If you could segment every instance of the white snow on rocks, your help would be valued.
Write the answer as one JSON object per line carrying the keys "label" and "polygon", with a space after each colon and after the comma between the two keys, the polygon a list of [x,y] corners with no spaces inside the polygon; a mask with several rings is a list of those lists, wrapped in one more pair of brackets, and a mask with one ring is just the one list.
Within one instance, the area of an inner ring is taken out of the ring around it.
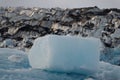
{"label": "white snow on rocks", "polygon": [[8,39],[4,40],[4,41],[0,46],[3,47],[10,47],[11,48],[15,46],[15,42],[14,41],[10,39]]}
{"label": "white snow on rocks", "polygon": [[114,34],[111,35],[111,37],[118,38],[120,38],[120,29],[117,29]]}
{"label": "white snow on rocks", "polygon": [[100,40],[95,38],[87,38],[68,36],[63,36],[50,35],[36,39],[34,44],[30,51],[28,57],[29,57],[30,65],[33,67],[31,68],[36,68],[43,69],[51,71],[68,72],[72,72],[86,74],[90,74],[95,72],[98,71],[99,63],[100,50],[101,44]]}

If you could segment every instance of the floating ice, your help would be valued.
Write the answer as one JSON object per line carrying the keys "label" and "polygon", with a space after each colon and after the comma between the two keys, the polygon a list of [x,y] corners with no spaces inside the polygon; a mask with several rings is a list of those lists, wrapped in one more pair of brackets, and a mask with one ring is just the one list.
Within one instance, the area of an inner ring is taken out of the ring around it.
{"label": "floating ice", "polygon": [[100,62],[100,64],[99,62],[100,68],[97,74],[97,79],[100,80],[120,80],[120,67],[115,65],[113,65],[109,63],[104,62]]}
{"label": "floating ice", "polygon": [[90,74],[95,72],[98,71],[99,63],[100,50],[101,44],[100,40],[95,38],[85,38],[74,36],[61,36],[53,35],[50,35],[36,39],[34,44],[30,51],[28,57],[29,57],[30,65],[33,67],[31,68],[36,68],[43,69],[51,71],[68,72],[72,72],[86,74]]}
{"label": "floating ice", "polygon": [[9,60],[12,62],[20,62],[24,59],[20,56],[18,55],[12,55],[8,57],[8,61]]}
{"label": "floating ice", "polygon": [[[0,70],[3,69],[7,70],[12,69],[23,69],[30,68],[29,61],[28,62],[27,54],[25,52],[13,49],[4,48],[0,48]],[[0,75],[3,73],[0,71],[1,74]],[[1,76],[0,79],[1,80]],[[8,80],[7,78],[6,80]]]}

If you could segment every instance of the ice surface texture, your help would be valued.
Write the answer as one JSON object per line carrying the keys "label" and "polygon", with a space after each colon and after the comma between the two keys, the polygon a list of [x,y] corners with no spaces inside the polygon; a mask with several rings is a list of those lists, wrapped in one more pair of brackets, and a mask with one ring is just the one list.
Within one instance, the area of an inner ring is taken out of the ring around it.
{"label": "ice surface texture", "polygon": [[47,35],[47,36],[36,39],[33,46],[30,51],[28,57],[29,57],[30,65],[33,67],[31,68],[36,68],[48,70],[52,71],[67,72],[72,72],[86,74],[90,74],[96,72],[99,66],[99,61],[100,51],[101,43],[99,39],[88,37],[90,38],[85,38],[74,36],[76,37],[70,36],[63,36],[51,35]]}

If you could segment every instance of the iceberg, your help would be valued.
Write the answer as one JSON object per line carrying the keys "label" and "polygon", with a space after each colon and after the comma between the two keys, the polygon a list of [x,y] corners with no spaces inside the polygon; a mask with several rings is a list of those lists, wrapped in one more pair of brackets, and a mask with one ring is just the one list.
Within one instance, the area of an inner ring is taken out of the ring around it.
{"label": "iceberg", "polygon": [[30,64],[33,67],[31,68],[47,70],[51,71],[64,72],[70,72],[84,74],[93,74],[97,72],[99,68],[99,63],[100,49],[102,45],[100,40],[96,38],[91,37],[87,38],[80,37],[76,36],[66,36],[50,35],[46,35],[46,36],[38,38],[35,40],[34,44],[30,50],[28,56]]}
{"label": "iceberg", "polygon": [[100,60],[99,66],[100,64],[100,68],[98,72],[97,74],[96,72],[96,76],[93,77],[95,77],[99,80],[120,80],[120,66],[112,65],[112,64],[101,61]]}

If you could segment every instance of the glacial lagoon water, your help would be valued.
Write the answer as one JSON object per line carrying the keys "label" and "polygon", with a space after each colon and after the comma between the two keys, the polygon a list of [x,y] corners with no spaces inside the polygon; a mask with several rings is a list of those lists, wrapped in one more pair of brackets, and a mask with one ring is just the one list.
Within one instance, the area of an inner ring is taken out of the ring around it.
{"label": "glacial lagoon water", "polygon": [[29,63],[27,55],[23,52],[15,50],[9,49],[0,49],[0,80],[86,80],[84,79],[88,78],[88,76],[79,74],[71,73],[67,73],[51,72],[38,69],[32,69]]}

